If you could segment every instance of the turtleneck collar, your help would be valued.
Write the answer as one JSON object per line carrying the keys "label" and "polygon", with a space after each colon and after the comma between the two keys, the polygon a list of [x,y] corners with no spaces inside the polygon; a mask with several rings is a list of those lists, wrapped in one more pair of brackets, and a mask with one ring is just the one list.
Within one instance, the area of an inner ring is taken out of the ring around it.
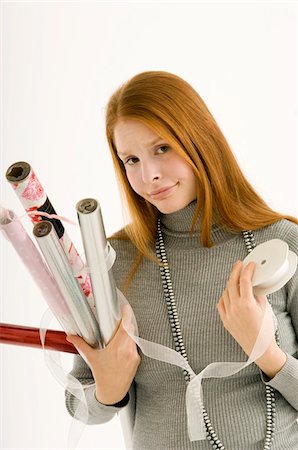
{"label": "turtleneck collar", "polygon": [[[167,214],[161,213],[159,215],[162,224],[164,228],[171,232],[185,234],[189,235],[190,230],[192,222],[196,208],[197,203],[196,199],[189,204],[185,207],[175,212]],[[202,211],[200,211],[199,215],[194,228],[197,232],[201,227],[201,223]]]}
{"label": "turtleneck collar", "polygon": [[[194,233],[190,233],[192,222],[196,208],[197,201],[195,200],[184,208],[170,214],[158,213],[161,221],[161,227],[162,231],[165,236],[165,242],[171,247],[178,247],[181,245],[179,238],[189,238],[187,239],[183,239],[183,247],[197,248],[202,246],[198,237],[201,227],[202,211],[200,211],[194,229]],[[211,238],[215,245],[229,240],[235,238],[235,234],[225,230],[215,223],[212,223],[211,230]]]}

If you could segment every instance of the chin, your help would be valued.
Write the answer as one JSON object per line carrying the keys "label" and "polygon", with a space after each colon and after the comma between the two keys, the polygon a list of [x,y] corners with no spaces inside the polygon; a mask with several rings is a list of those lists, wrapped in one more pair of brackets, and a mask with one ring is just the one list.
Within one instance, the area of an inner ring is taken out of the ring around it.
{"label": "chin", "polygon": [[161,213],[166,214],[170,214],[178,211],[186,207],[190,202],[184,202],[180,204],[177,204],[177,202],[174,202],[174,204],[170,204],[170,202],[164,202],[164,204],[159,204],[155,205],[156,207]]}
{"label": "chin", "polygon": [[163,214],[170,214],[175,212],[179,210],[181,208],[167,208],[157,207],[158,210]]}

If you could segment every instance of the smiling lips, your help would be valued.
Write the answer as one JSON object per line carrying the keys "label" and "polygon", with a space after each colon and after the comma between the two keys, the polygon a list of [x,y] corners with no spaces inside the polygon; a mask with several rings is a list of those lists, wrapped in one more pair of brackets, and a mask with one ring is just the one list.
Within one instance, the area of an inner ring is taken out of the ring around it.
{"label": "smiling lips", "polygon": [[163,188],[159,190],[155,191],[153,191],[150,195],[150,197],[154,199],[159,198],[165,196],[170,193],[173,188],[178,184],[176,183],[175,185]]}

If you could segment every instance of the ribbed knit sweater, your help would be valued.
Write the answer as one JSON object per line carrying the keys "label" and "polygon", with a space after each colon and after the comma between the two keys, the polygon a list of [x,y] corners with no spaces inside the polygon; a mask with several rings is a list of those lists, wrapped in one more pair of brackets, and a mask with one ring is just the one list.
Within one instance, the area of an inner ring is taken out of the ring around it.
{"label": "ribbed knit sweater", "polygon": [[[211,237],[215,245],[211,248],[203,247],[196,233],[191,237],[189,232],[195,208],[195,202],[191,202],[185,209],[169,214],[161,214],[162,229],[171,275],[181,329],[189,363],[196,374],[202,371],[208,364],[218,361],[245,362],[247,356],[239,345],[223,326],[216,307],[225,287],[234,263],[245,258],[247,251],[242,233],[230,233],[213,223]],[[203,380],[204,405],[214,428],[226,450],[263,450],[266,431],[266,410],[265,383],[276,389],[276,426],[272,450],[298,450],[298,444],[298,344],[298,271],[283,288],[271,295],[272,306],[278,321],[281,348],[287,354],[287,361],[281,370],[269,381],[254,363],[231,377]],[[133,432],[133,450],[183,450],[198,449],[211,450],[211,445],[207,440],[191,442],[188,437],[185,401],[186,384],[181,368],[149,358],[141,353],[141,361],[132,386],[135,390],[135,416]],[[128,292],[127,299],[132,307],[136,318],[140,337],[175,349],[165,301],[159,267],[145,258],[139,268]],[[284,240],[292,251],[298,254],[298,226],[285,219],[253,232],[257,245],[274,238]],[[118,288],[126,277],[137,253],[135,248],[129,241],[109,240],[117,255],[113,270]],[[122,408],[100,404],[95,397],[95,388],[91,387],[86,390],[90,424],[103,423],[111,419]],[[72,374],[84,384],[93,382],[91,371],[80,356],[75,356]],[[73,416],[79,401],[66,391],[66,405],[69,412]]]}

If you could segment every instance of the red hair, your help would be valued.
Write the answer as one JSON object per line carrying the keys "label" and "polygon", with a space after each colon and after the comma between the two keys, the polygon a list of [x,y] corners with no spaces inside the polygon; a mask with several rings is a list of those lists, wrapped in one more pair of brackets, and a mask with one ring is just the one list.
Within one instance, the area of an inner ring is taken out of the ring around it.
{"label": "red hair", "polygon": [[137,74],[118,88],[111,97],[106,107],[106,134],[117,178],[125,198],[132,222],[111,237],[118,239],[129,239],[140,252],[129,277],[129,285],[143,257],[147,257],[153,261],[159,263],[151,246],[155,245],[158,212],[157,208],[134,192],[128,181],[123,163],[118,156],[113,135],[116,122],[121,119],[132,119],[140,121],[148,126],[161,137],[190,164],[197,179],[197,204],[190,232],[192,232],[200,211],[202,214],[201,229],[198,236],[204,247],[212,247],[211,232],[211,223],[216,223],[225,229],[236,233],[245,230],[253,230],[267,226],[284,218],[298,224],[298,220],[294,217],[278,213],[268,206],[244,176],[221,130],[199,94],[184,80],[176,75],[161,71],[148,71]]}

